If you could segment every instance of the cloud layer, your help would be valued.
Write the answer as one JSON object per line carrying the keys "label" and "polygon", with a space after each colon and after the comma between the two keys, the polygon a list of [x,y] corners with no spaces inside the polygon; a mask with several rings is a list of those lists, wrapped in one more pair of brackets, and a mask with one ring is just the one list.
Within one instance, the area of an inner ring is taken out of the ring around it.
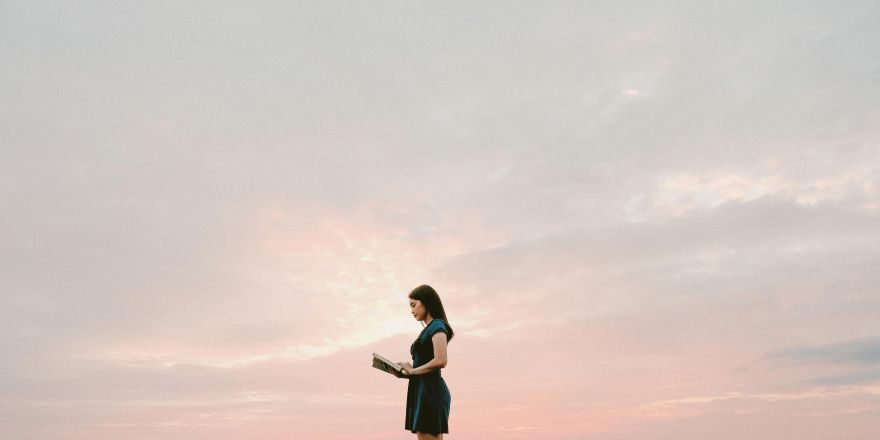
{"label": "cloud layer", "polygon": [[0,135],[0,434],[5,439],[410,438],[402,428],[406,385],[368,367],[371,351],[403,359],[420,326],[408,315],[407,292],[426,282],[439,290],[456,333],[444,375],[453,395],[450,436],[463,439],[735,439],[744,438],[861,439],[880,430],[879,293],[880,237],[880,49],[876,27],[880,9],[873,2],[675,3],[484,3],[476,4],[224,2],[199,3],[5,2],[0,5]]}

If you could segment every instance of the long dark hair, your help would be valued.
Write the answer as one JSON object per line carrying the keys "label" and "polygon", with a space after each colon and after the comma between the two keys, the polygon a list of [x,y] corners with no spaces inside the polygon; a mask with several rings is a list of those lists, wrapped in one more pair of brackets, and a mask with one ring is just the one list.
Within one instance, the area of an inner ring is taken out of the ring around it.
{"label": "long dark hair", "polygon": [[419,300],[426,307],[427,311],[431,315],[433,319],[440,319],[444,321],[449,331],[449,340],[450,342],[454,334],[453,330],[450,324],[439,296],[435,290],[428,285],[420,285],[411,291],[408,296],[411,299]]}

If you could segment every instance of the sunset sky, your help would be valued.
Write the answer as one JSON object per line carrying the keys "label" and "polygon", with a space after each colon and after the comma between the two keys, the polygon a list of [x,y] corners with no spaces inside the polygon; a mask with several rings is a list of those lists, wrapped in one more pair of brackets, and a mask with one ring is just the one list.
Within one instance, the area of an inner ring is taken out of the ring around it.
{"label": "sunset sky", "polygon": [[416,438],[404,428],[406,382],[371,368],[371,352],[409,362],[409,345],[423,327],[411,317],[406,294],[421,283],[439,291],[454,331],[444,375],[452,396],[449,440],[868,440],[880,431],[880,4],[875,1],[628,2],[0,1],[0,437],[4,440],[388,440]]}

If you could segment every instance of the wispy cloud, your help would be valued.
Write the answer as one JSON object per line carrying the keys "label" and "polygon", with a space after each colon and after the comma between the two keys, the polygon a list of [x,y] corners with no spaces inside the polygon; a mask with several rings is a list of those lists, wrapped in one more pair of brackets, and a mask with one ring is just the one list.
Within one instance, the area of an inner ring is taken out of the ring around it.
{"label": "wispy cloud", "polygon": [[840,364],[855,364],[859,365],[880,363],[880,337],[873,336],[838,342],[788,348],[767,353],[765,357],[770,360],[780,360],[805,363],[820,362]]}
{"label": "wispy cloud", "polygon": [[877,8],[872,2],[771,4],[590,5],[576,2],[418,5],[341,3],[73,4],[50,2],[4,3],[0,24],[0,78],[0,98],[8,106],[0,122],[0,424],[3,438],[114,439],[362,438],[380,440],[400,436],[406,385],[368,367],[373,350],[404,361],[420,325],[410,317],[405,293],[424,282],[439,289],[456,332],[445,374],[453,394],[451,436],[464,439],[692,439],[865,437],[876,426],[880,244],[880,179]]}

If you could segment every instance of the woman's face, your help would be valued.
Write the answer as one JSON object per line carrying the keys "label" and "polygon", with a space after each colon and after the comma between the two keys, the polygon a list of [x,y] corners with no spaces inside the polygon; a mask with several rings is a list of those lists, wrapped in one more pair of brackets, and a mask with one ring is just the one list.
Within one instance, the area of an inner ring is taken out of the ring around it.
{"label": "woman's face", "polygon": [[419,321],[424,321],[427,317],[428,314],[426,308],[420,300],[413,299],[409,299],[410,306],[411,308],[411,312],[415,319]]}

